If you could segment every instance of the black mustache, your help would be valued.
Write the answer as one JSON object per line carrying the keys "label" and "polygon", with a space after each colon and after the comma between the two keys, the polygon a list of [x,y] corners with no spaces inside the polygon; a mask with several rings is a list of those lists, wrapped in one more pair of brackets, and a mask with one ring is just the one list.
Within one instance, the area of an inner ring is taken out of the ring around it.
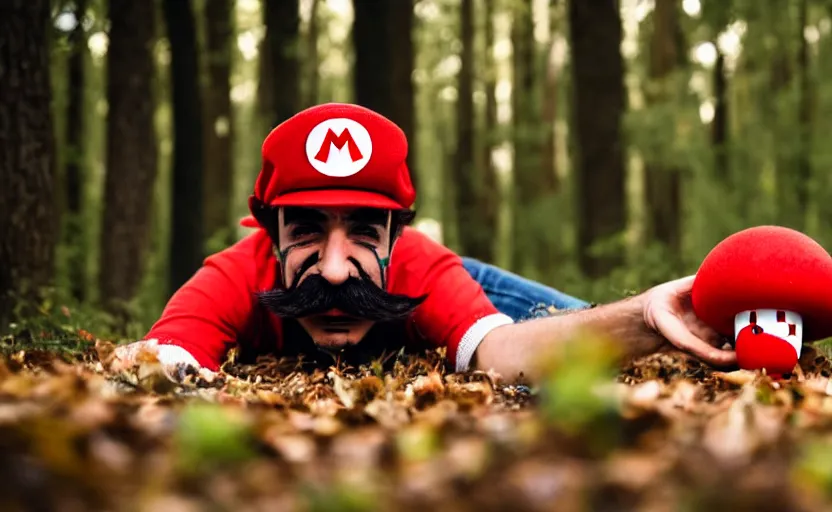
{"label": "black mustache", "polygon": [[286,318],[300,318],[326,312],[333,309],[337,309],[350,316],[376,321],[387,321],[398,320],[408,317],[427,297],[411,297],[387,292],[372,282],[371,278],[360,266],[356,265],[361,278],[350,277],[343,284],[334,285],[318,274],[309,275],[299,286],[297,282],[303,272],[299,272],[289,289],[261,292],[257,295],[259,302],[276,315]]}

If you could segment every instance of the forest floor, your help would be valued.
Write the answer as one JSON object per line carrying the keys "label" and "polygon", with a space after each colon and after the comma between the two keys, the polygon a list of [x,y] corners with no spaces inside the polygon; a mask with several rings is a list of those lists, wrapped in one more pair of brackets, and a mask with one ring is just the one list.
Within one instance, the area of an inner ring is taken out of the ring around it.
{"label": "forest floor", "polygon": [[783,381],[744,371],[720,373],[678,354],[657,354],[628,364],[610,374],[609,357],[590,343],[553,363],[551,377],[536,386],[499,384],[488,373],[449,373],[443,368],[441,352],[400,359],[389,372],[377,366],[304,371],[285,361],[262,359],[255,366],[229,362],[213,382],[192,375],[177,385],[163,378],[152,356],[128,372],[112,373],[107,368],[114,345],[87,335],[88,341],[75,351],[22,348],[14,338],[3,339],[0,367],[0,509],[5,510],[127,510],[146,511],[237,510],[635,510],[658,511],[703,510],[822,510],[832,508],[832,364],[812,348],[804,351],[799,370]]}

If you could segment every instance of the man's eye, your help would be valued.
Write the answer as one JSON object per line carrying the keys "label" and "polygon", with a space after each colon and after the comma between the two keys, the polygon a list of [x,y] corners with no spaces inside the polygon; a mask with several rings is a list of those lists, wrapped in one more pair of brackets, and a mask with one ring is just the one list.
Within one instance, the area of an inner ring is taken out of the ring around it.
{"label": "man's eye", "polygon": [[319,234],[321,231],[321,227],[313,224],[302,224],[296,226],[291,229],[290,233],[292,237],[296,239],[305,237],[310,235]]}
{"label": "man's eye", "polygon": [[351,235],[355,236],[371,238],[373,240],[379,240],[380,238],[379,234],[377,229],[371,226],[367,225],[360,225],[354,226],[351,230]]}

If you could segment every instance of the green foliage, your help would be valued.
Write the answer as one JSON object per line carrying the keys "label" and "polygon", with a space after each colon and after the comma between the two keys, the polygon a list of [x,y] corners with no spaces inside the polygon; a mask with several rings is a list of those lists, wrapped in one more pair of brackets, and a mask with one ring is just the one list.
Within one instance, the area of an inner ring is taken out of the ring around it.
{"label": "green foliage", "polygon": [[439,443],[438,433],[435,429],[425,426],[415,426],[400,430],[396,437],[396,447],[403,460],[411,462],[416,462],[429,460],[435,456],[440,451],[441,447]]}
{"label": "green foliage", "polygon": [[793,476],[795,481],[818,490],[826,496],[832,496],[832,442],[828,439],[815,439],[802,446],[798,455],[798,459],[792,471]]}
{"label": "green foliage", "polygon": [[540,385],[541,408],[544,418],[559,429],[573,435],[588,431],[597,426],[617,411],[615,399],[607,392],[617,372],[616,363],[620,352],[610,340],[590,334],[585,334],[563,343],[545,360],[546,375]]}
{"label": "green foliage", "polygon": [[324,488],[308,485],[300,491],[309,512],[357,512],[382,509],[375,495],[370,489],[352,485],[340,484]]}
{"label": "green foliage", "polygon": [[248,460],[255,455],[252,443],[252,434],[243,414],[238,410],[214,404],[195,402],[189,402],[180,413],[174,438],[175,448],[177,452],[179,468],[186,474],[197,474],[221,467],[225,467]]}
{"label": "green foliage", "polygon": [[80,304],[68,296],[66,291],[58,289],[49,289],[42,292],[42,300],[36,304],[19,300],[12,321],[8,327],[6,343],[11,349],[30,348],[40,348],[50,350],[83,351],[96,339],[108,340],[117,342],[141,339],[144,333],[144,329],[140,322],[116,318],[95,305],[84,303]]}

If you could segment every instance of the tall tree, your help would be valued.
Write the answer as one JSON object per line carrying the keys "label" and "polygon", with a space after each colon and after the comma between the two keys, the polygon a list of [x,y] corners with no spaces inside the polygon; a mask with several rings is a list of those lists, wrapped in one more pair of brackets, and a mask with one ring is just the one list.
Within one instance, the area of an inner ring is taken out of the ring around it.
{"label": "tall tree", "polygon": [[189,279],[201,265],[203,254],[203,157],[202,116],[199,84],[197,43],[194,17],[190,0],[164,0],[164,14],[171,51],[171,74],[174,141],[172,175],[172,224],[170,250],[170,269],[169,290],[171,294]]}
{"label": "tall tree", "polygon": [[49,56],[50,4],[49,0],[11,0],[0,3],[0,184],[0,296],[0,329],[5,329],[16,305],[37,300],[42,287],[50,284],[54,274],[53,263],[58,231],[55,190],[55,147],[51,109],[50,62]]}
{"label": "tall tree", "polygon": [[462,0],[460,10],[461,42],[460,68],[458,76],[458,93],[456,103],[456,149],[452,172],[454,174],[459,241],[463,254],[489,262],[493,257],[493,232],[480,222],[480,214],[479,209],[482,184],[481,174],[475,165],[474,116],[473,89],[474,79],[474,31],[473,0]]}
{"label": "tall tree", "polygon": [[729,161],[728,116],[728,100],[727,81],[724,55],[715,44],[717,54],[713,74],[713,87],[715,103],[714,112],[711,128],[711,138],[715,159],[715,174],[727,182],[730,177]]}
{"label": "tall tree", "polygon": [[805,29],[808,25],[808,0],[800,0],[797,33],[799,40],[797,58],[799,89],[797,158],[796,167],[796,212],[801,212],[798,223],[798,228],[802,230],[805,219],[805,211],[810,198],[810,181],[812,177],[811,155],[812,151],[811,137],[813,129],[813,86],[810,68],[810,52],[808,42],[804,34]]}
{"label": "tall tree", "polygon": [[[792,49],[799,48],[798,40],[804,40],[802,20],[795,20],[791,9],[783,9],[783,3],[771,0],[759,3],[763,10],[765,37],[771,38],[771,43],[765,46],[768,51],[767,59],[770,65],[769,72],[769,87],[770,101],[765,102],[764,111],[771,131],[777,184],[775,188],[776,222],[799,230],[803,229],[805,214],[805,205],[796,204],[799,189],[801,185],[796,178],[800,159],[800,130],[794,127],[799,121],[800,112],[793,103],[786,105],[784,99],[791,99],[794,90],[793,86],[798,77],[800,63]],[[783,119],[790,119],[792,123],[784,123]]]}
{"label": "tall tree", "polygon": [[513,247],[513,268],[517,271],[526,274],[536,269],[533,260],[536,255],[535,240],[537,236],[531,223],[532,215],[532,203],[536,195],[536,188],[540,186],[539,147],[535,147],[535,80],[533,22],[533,0],[521,0],[513,4],[511,32],[512,54],[512,125],[514,200],[512,205],[514,242]]}
{"label": "tall tree", "polygon": [[[716,194],[726,204],[730,204],[730,209],[737,211],[737,217],[747,219],[753,217],[751,205],[758,202],[757,176],[749,176],[750,171],[759,175],[759,165],[748,165],[740,161],[733,163],[731,158],[733,147],[740,147],[741,140],[732,141],[730,124],[732,119],[740,126],[748,122],[760,124],[756,120],[744,121],[757,115],[758,109],[738,109],[737,113],[743,116],[730,116],[730,110],[734,99],[742,103],[741,95],[731,95],[729,89],[730,84],[725,55],[718,43],[718,36],[727,29],[736,12],[734,2],[704,2],[702,6],[701,19],[710,36],[710,41],[716,51],[716,55],[710,83],[714,104],[714,115],[706,134],[709,138],[710,146],[711,171],[708,178],[716,188]],[[759,52],[752,51],[753,43],[744,48],[735,76],[740,76],[740,88],[744,77],[749,77],[758,73],[756,69],[759,65]],[[732,220],[713,223],[710,230],[700,233],[704,238],[706,245],[712,245],[735,229]],[[757,24],[749,23],[749,35],[757,29]],[[752,34],[751,39],[758,39]]]}
{"label": "tall tree", "polygon": [[100,300],[107,310],[122,315],[126,314],[125,304],[133,298],[141,281],[150,231],[150,218],[154,184],[157,171],[157,144],[154,128],[154,115],[155,105],[153,91],[154,70],[153,47],[155,39],[155,11],[152,3],[127,0],[109,0],[110,40],[108,51],[107,79],[108,121],[107,125],[106,160],[107,167],[101,237],[101,271],[99,275]]}
{"label": "tall tree", "polygon": [[544,66],[545,72],[545,80],[543,92],[542,119],[542,125],[541,130],[545,136],[542,154],[542,174],[547,177],[551,177],[554,191],[558,188],[556,161],[556,140],[555,127],[557,116],[557,98],[558,72],[555,60],[555,54],[558,47],[557,35],[559,26],[558,8],[561,0],[550,0],[549,10],[550,28],[550,37],[549,46]]}
{"label": "tall tree", "polygon": [[392,104],[389,117],[401,127],[408,139],[410,149],[408,153],[407,162],[414,185],[418,189],[418,180],[416,156],[415,94],[412,78],[415,64],[415,54],[413,44],[414,14],[414,0],[401,0],[394,2],[389,2],[388,35],[388,43],[390,47],[390,78],[392,93]]}
{"label": "tall tree", "polygon": [[356,103],[376,111],[390,119],[402,128],[409,142],[408,164],[414,184],[418,188],[415,157],[415,102],[412,78],[414,67],[414,54],[412,35],[414,21],[413,0],[382,1],[372,0],[353,0],[354,18],[352,37],[355,55],[354,79],[355,99]]}
{"label": "tall tree", "polygon": [[84,103],[85,77],[84,66],[87,53],[87,41],[85,27],[87,0],[76,0],[74,7],[75,26],[69,36],[70,55],[68,61],[68,97],[66,117],[66,146],[65,181],[67,218],[64,233],[64,244],[73,248],[68,263],[71,293],[76,300],[81,301],[85,299],[86,270],[85,260],[86,248],[83,225],[82,212],[83,185],[85,181],[84,148],[85,131],[84,114]]}
{"label": "tall tree", "polygon": [[230,94],[231,59],[231,46],[233,34],[233,0],[207,0],[205,7],[206,45],[205,53],[208,80],[203,89],[205,112],[205,140],[204,205],[204,235],[210,238],[222,232],[224,245],[232,242],[233,235],[231,213],[234,168],[232,154],[233,134],[232,130],[233,122]]}
{"label": "tall tree", "polygon": [[[558,240],[550,220],[555,216],[556,175],[544,166],[545,137],[549,132],[541,117],[542,91],[539,55],[534,38],[533,0],[524,0],[514,3],[511,37],[513,50],[512,123],[514,198],[512,207],[514,240],[513,247],[513,266],[515,270],[550,283],[556,262],[555,246]],[[547,96],[555,96],[555,90],[545,90]]]}
{"label": "tall tree", "polygon": [[[648,227],[651,238],[661,244],[665,249],[671,265],[675,266],[681,256],[681,171],[678,167],[667,162],[667,151],[647,154],[645,166],[645,187],[648,218]],[[684,46],[681,42],[682,34],[678,16],[678,8],[676,0],[656,0],[650,44],[648,71],[647,101],[652,107],[663,108],[673,104],[675,85],[675,73],[684,63]],[[674,126],[662,126],[672,133],[676,130]]]}
{"label": "tall tree", "polygon": [[626,225],[625,172],[621,122],[625,110],[624,65],[620,49],[622,29],[617,0],[570,0],[569,6],[571,63],[573,67],[573,79],[575,128],[578,150],[576,183],[578,208],[577,219],[580,268],[587,277],[594,278],[605,276],[622,261],[622,251],[617,249],[595,254],[592,249],[597,244],[622,235]]}
{"label": "tall tree", "polygon": [[266,117],[268,129],[273,128],[299,111],[300,99],[299,26],[299,0],[263,1],[264,23],[266,27],[266,32],[261,59],[260,103]]}
{"label": "tall tree", "polygon": [[[484,126],[484,136],[482,140],[481,176],[477,178],[481,188],[478,199],[478,211],[480,228],[487,233],[496,234],[498,229],[498,218],[501,201],[500,192],[496,171],[492,157],[493,150],[501,141],[497,119],[496,82],[496,68],[493,55],[495,42],[494,29],[494,0],[484,0],[483,12],[484,40],[484,56],[483,67],[481,75],[484,79],[485,99]],[[495,260],[496,255],[493,243],[489,247],[489,252],[483,254],[486,261]]]}
{"label": "tall tree", "polygon": [[393,93],[391,86],[391,49],[389,43],[390,38],[388,34],[391,30],[387,23],[391,2],[379,2],[372,0],[353,0],[354,12],[354,22],[352,30],[352,38],[355,55],[354,76],[355,102],[389,117],[392,111]]}
{"label": "tall tree", "polygon": [[305,44],[306,48],[304,57],[304,61],[306,66],[306,76],[304,83],[306,87],[305,96],[303,103],[304,107],[314,106],[318,101],[319,83],[319,66],[320,62],[318,48],[318,41],[320,29],[320,22],[318,15],[320,0],[312,0],[310,11],[310,19]]}

